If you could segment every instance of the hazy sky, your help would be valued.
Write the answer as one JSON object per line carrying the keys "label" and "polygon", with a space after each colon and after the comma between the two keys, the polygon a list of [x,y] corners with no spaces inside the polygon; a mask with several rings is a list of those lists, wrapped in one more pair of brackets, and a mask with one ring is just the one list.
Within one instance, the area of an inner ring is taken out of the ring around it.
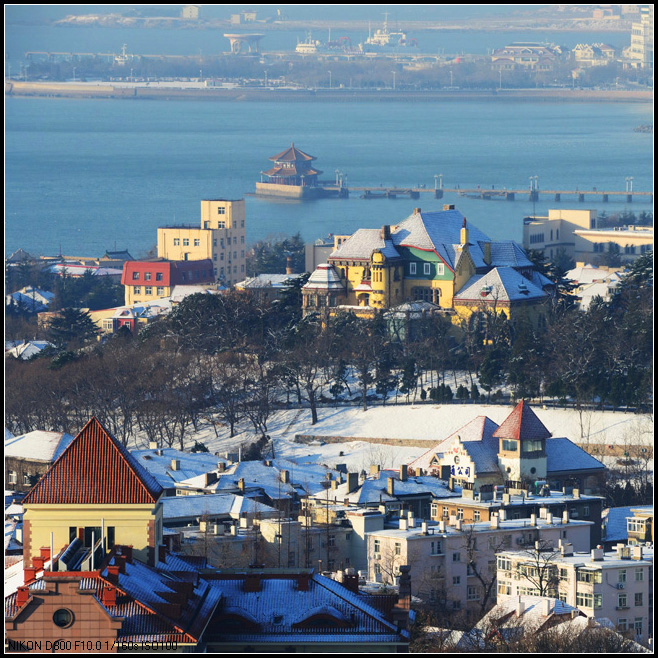
{"label": "hazy sky", "polygon": [[[359,20],[382,20],[386,11],[389,15],[389,20],[456,20],[481,16],[502,15],[526,11],[543,5],[441,5],[434,4],[404,5],[317,5],[201,5],[201,15],[206,18],[229,18],[231,14],[246,10],[255,10],[264,17],[270,16],[274,17],[278,8],[291,20],[319,19],[334,20],[354,19]],[[70,14],[121,13],[137,10],[143,15],[177,16],[184,5],[5,5],[5,18],[6,22],[44,21],[62,18]]]}

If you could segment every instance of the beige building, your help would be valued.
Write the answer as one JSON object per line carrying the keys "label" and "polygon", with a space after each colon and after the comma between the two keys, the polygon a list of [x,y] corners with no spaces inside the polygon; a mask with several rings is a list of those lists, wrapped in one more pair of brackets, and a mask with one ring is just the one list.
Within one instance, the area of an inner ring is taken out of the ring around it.
{"label": "beige building", "polygon": [[653,52],[654,48],[653,39],[653,16],[654,10],[653,5],[640,6],[640,21],[632,23],[631,34],[631,43],[630,47],[624,50],[624,56],[629,66],[633,68],[653,68]]}
{"label": "beige building", "polygon": [[617,251],[624,262],[636,260],[640,256],[653,250],[653,227],[637,226],[626,226],[617,228],[588,230],[582,229],[574,230],[574,257],[577,261],[590,262],[597,257],[611,251]]}
{"label": "beige building", "polygon": [[215,280],[229,286],[245,279],[246,269],[246,213],[244,200],[213,199],[201,201],[201,220],[199,226],[187,225],[173,225],[158,228],[157,239],[158,258],[174,261],[211,259],[213,264]]}
{"label": "beige building", "polygon": [[600,547],[584,553],[575,552],[570,543],[562,542],[558,550],[538,554],[534,551],[513,552],[507,551],[497,554],[498,602],[514,597],[529,595],[539,595],[540,588],[545,587],[550,591],[544,593],[580,609],[587,617],[611,619],[619,633],[631,632],[637,641],[645,641],[652,636],[652,619],[653,551],[648,551],[640,546],[627,547],[619,544],[615,551],[606,553]]}
{"label": "beige building", "polygon": [[523,234],[523,249],[531,249],[544,252],[545,256],[550,259],[554,257],[561,248],[570,256],[574,258],[574,231],[579,230],[589,230],[597,228],[597,211],[593,210],[549,209],[548,216],[540,216],[528,217],[524,219]]}
{"label": "beige building", "polygon": [[551,517],[546,519],[507,520],[504,516],[492,515],[490,522],[466,524],[453,516],[448,522],[440,521],[436,524],[426,522],[418,523],[412,519],[400,518],[399,528],[368,533],[368,576],[370,580],[392,584],[399,575],[400,566],[409,564],[413,594],[429,602],[443,602],[454,611],[477,611],[495,603],[496,553],[501,550],[520,550],[540,540],[556,547],[561,540],[570,542],[581,550],[588,550],[590,545],[590,522]]}

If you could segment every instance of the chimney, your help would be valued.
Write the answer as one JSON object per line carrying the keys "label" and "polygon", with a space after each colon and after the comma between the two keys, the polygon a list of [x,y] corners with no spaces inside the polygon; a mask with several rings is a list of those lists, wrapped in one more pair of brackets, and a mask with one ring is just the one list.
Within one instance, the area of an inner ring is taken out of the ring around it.
{"label": "chimney", "polygon": [[591,557],[592,561],[603,561],[604,559],[604,552],[602,548],[598,548],[592,549],[591,550]]}
{"label": "chimney", "polygon": [[353,593],[358,594],[359,592],[358,586],[359,580],[358,574],[356,574],[354,568],[347,568],[344,573],[342,582],[343,586]]}
{"label": "chimney", "polygon": [[245,491],[245,482],[244,478],[240,478],[238,481],[238,488],[241,493],[244,493]]}
{"label": "chimney", "polygon": [[422,214],[421,213],[421,208],[414,208],[413,214],[418,215]]}
{"label": "chimney", "polygon": [[382,240],[386,240],[390,239],[391,232],[390,228],[391,229],[390,225],[383,225],[381,229],[380,235]]}
{"label": "chimney", "polygon": [[580,498],[580,491],[578,488],[574,488],[572,491],[573,498],[578,499]]}
{"label": "chimney", "polygon": [[218,467],[218,472],[221,473],[225,472],[226,466],[225,462],[218,462],[217,469]]}
{"label": "chimney", "polygon": [[632,546],[631,551],[631,555],[632,559],[638,561],[643,559],[643,547],[641,546]]}
{"label": "chimney", "polygon": [[462,527],[462,520],[457,518],[456,520],[455,518],[455,529],[461,531]]}
{"label": "chimney", "polygon": [[374,464],[370,466],[370,475],[375,475],[379,474],[380,470],[380,466],[378,465],[374,465]]}
{"label": "chimney", "polygon": [[439,532],[444,533],[446,530],[446,524],[444,520],[441,520],[438,522]]}
{"label": "chimney", "polygon": [[563,512],[562,517],[562,523],[564,524],[568,524],[569,522],[569,512],[566,508]]}
{"label": "chimney", "polygon": [[547,598],[543,598],[541,601],[541,612],[542,616],[547,617],[550,615],[551,611],[551,599]]}
{"label": "chimney", "polygon": [[36,575],[37,569],[34,567],[24,567],[24,584],[27,585],[32,582],[36,579]]}
{"label": "chimney", "polygon": [[410,529],[416,527],[416,521],[414,516],[413,511],[409,511],[408,514],[408,526]]}
{"label": "chimney", "polygon": [[149,450],[157,450],[158,448],[158,443],[155,441],[150,441],[149,444]]}
{"label": "chimney", "polygon": [[387,489],[387,493],[391,496],[395,496],[395,478],[389,476],[388,480]]}
{"label": "chimney", "polygon": [[500,522],[501,521],[506,521],[506,510],[501,508],[498,513]]}
{"label": "chimney", "polygon": [[297,579],[297,589],[300,591],[309,591],[309,585],[311,577],[311,573],[307,572],[308,573],[302,573],[298,574]]}
{"label": "chimney", "polygon": [[354,473],[348,472],[347,475],[347,494],[352,493],[358,489],[358,473]]}
{"label": "chimney", "polygon": [[[560,546],[560,550],[561,556],[566,557],[573,555],[573,545],[569,542],[565,542],[561,541]],[[592,550],[592,559],[596,559],[594,556],[595,550]],[[602,551],[601,554],[602,556]]]}
{"label": "chimney", "polygon": [[32,566],[37,570],[35,571],[39,571],[43,570],[45,560],[44,558],[39,556],[35,556],[32,560]]}
{"label": "chimney", "polygon": [[466,218],[464,216],[462,227],[460,233],[460,244],[463,246],[467,246],[469,243],[469,230],[467,226]]}
{"label": "chimney", "polygon": [[429,534],[428,533],[428,525],[426,521],[423,521],[421,525],[422,534],[425,535]]}
{"label": "chimney", "polygon": [[537,525],[537,520],[536,515],[533,511],[530,516],[530,525],[533,527]]}
{"label": "chimney", "polygon": [[404,518],[400,518],[399,521],[399,529],[402,530],[407,530],[408,528],[408,520]]}
{"label": "chimney", "polygon": [[401,465],[400,467],[399,480],[402,482],[406,482],[408,478],[408,469],[407,465]]}
{"label": "chimney", "polygon": [[161,544],[157,547],[158,551],[158,561],[164,563],[166,562],[166,546]]}
{"label": "chimney", "polygon": [[443,207],[443,211],[452,210],[456,209],[455,208],[454,204],[444,204]]}
{"label": "chimney", "polygon": [[334,480],[331,481],[331,488],[332,490],[336,490],[338,486],[338,481],[334,479]]}
{"label": "chimney", "polygon": [[180,460],[176,459],[172,459],[171,462],[171,469],[175,471],[181,470],[180,469]]}
{"label": "chimney", "polygon": [[294,273],[294,269],[292,257],[291,255],[288,255],[286,259],[286,274],[290,275]]}
{"label": "chimney", "polygon": [[102,591],[101,602],[104,607],[111,607],[116,605],[116,597],[117,591],[115,587],[110,585],[105,585]]}
{"label": "chimney", "polygon": [[29,588],[26,586],[19,586],[17,590],[16,602],[16,606],[19,607],[23,606],[28,600],[30,596],[29,592]]}
{"label": "chimney", "polygon": [[491,265],[491,243],[489,242],[485,242],[484,245],[484,249],[483,258],[485,262],[487,265]]}
{"label": "chimney", "polygon": [[129,565],[133,563],[133,546],[122,546],[122,554],[126,556],[126,561]]}
{"label": "chimney", "polygon": [[205,487],[209,486],[214,483],[217,482],[218,478],[216,473],[214,472],[208,472],[206,473],[205,474]]}
{"label": "chimney", "polygon": [[516,603],[516,615],[517,617],[521,617],[525,611],[525,602],[521,599],[520,595]]}
{"label": "chimney", "polygon": [[243,591],[252,593],[261,591],[261,577],[260,573],[248,573],[245,575]]}
{"label": "chimney", "polygon": [[40,556],[46,560],[50,559],[50,548],[48,547],[41,547],[40,550]]}
{"label": "chimney", "polygon": [[492,513],[490,517],[491,527],[494,528],[498,528],[499,526],[499,518],[497,514],[496,513]]}
{"label": "chimney", "polygon": [[118,585],[119,581],[119,576],[120,570],[118,565],[109,565],[107,568],[107,574],[106,578],[109,582],[113,584]]}
{"label": "chimney", "polygon": [[124,555],[115,555],[115,562],[118,566],[119,567],[119,571],[122,575],[126,573],[126,559]]}
{"label": "chimney", "polygon": [[553,523],[553,516],[551,512],[549,511],[547,511],[546,516],[546,523],[550,525],[554,524]]}

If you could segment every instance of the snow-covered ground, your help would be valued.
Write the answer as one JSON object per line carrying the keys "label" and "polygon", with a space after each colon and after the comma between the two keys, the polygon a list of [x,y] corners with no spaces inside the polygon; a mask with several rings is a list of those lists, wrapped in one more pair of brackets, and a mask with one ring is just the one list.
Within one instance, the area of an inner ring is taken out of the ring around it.
{"label": "snow-covered ground", "polygon": [[[346,464],[350,469],[368,469],[370,464],[378,464],[383,467],[397,467],[412,460],[478,416],[484,415],[500,425],[514,407],[501,405],[449,404],[388,405],[371,407],[366,411],[355,407],[319,408],[319,422],[312,426],[310,410],[298,409],[275,412],[268,422],[268,432],[273,442],[276,456],[300,462],[312,461],[332,466],[338,463]],[[650,446],[653,436],[653,416],[609,411],[586,411],[581,414],[575,410],[532,408],[554,437],[566,437],[581,445],[588,443],[614,445],[645,443]],[[219,437],[208,423],[187,441],[189,446],[197,440],[215,453],[236,452],[258,436],[243,422],[240,433],[231,439],[227,427],[218,428]],[[353,441],[338,443],[323,442],[297,443],[294,439],[296,434],[369,438],[427,440],[427,447],[401,447],[390,444]]]}

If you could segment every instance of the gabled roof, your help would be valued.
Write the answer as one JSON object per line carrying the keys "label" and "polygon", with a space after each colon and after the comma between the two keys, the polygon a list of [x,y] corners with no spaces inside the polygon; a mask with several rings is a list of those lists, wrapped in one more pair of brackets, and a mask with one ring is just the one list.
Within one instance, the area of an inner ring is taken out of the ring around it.
{"label": "gabled roof", "polygon": [[23,505],[36,504],[155,504],[164,490],[158,483],[102,425],[94,416],[73,440],[45,474],[23,499]]}
{"label": "gabled roof", "polygon": [[526,401],[522,400],[517,405],[510,415],[503,422],[493,434],[493,436],[499,438],[523,440],[537,440],[550,438],[551,434],[539,419]]}
{"label": "gabled roof", "polygon": [[277,162],[284,161],[309,161],[317,159],[317,158],[306,153],[295,147],[293,142],[291,143],[291,147],[274,156],[270,157],[269,160]]}
{"label": "gabled roof", "polygon": [[296,166],[288,167],[275,166],[267,171],[261,172],[265,175],[272,176],[280,175],[285,177],[298,176],[309,176],[322,174],[322,171],[312,168],[307,169],[303,168],[298,169]]}
{"label": "gabled roof", "polygon": [[400,258],[400,253],[396,250],[392,239],[383,239],[380,229],[358,229],[351,237],[346,240],[330,255],[330,259],[345,260],[370,260],[372,254],[376,249],[380,250],[387,259],[393,259]]}
{"label": "gabled roof", "polygon": [[454,297],[455,301],[460,302],[485,301],[496,301],[513,302],[544,299],[548,296],[544,291],[511,267],[496,267],[485,275],[476,275],[470,278],[462,288]]}

